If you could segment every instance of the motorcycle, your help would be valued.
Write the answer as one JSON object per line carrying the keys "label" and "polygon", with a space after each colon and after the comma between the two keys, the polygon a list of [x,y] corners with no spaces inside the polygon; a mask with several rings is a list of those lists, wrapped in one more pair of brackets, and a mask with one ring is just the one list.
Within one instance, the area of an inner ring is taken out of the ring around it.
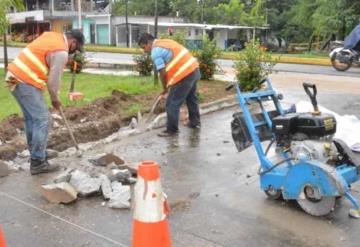
{"label": "motorcycle", "polygon": [[331,51],[329,55],[331,60],[332,65],[336,70],[341,71],[345,71],[349,69],[352,65],[355,65],[360,66],[360,54],[358,51],[351,49],[345,49],[342,47],[337,47]]}

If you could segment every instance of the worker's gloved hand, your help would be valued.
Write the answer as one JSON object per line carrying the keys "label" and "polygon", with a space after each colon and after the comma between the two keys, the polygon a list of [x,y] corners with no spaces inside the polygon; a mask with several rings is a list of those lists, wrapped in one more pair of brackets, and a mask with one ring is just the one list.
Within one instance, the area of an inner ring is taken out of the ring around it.
{"label": "worker's gloved hand", "polygon": [[51,102],[53,107],[57,110],[59,111],[61,106],[62,106],[61,102],[60,101],[56,99],[57,100],[52,100],[52,102]]}

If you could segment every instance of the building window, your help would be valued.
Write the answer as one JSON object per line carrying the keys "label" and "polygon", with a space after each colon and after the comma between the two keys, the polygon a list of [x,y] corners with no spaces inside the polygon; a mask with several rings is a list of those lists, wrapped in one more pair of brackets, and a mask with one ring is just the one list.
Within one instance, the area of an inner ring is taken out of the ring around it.
{"label": "building window", "polygon": [[191,34],[191,30],[188,31],[188,35],[190,38]]}
{"label": "building window", "polygon": [[199,30],[197,29],[195,29],[195,35],[197,36],[199,34]]}

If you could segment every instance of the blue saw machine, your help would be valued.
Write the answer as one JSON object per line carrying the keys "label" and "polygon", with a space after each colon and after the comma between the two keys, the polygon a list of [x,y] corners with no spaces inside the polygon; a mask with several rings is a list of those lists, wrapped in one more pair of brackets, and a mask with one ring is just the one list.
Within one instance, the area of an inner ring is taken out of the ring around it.
{"label": "blue saw machine", "polygon": [[[296,200],[302,209],[309,214],[315,216],[324,216],[334,209],[337,198],[344,196],[351,202],[350,216],[360,218],[360,205],[350,191],[351,185],[360,179],[360,153],[355,153],[341,140],[333,138],[336,131],[336,120],[333,115],[319,112],[316,97],[317,92],[316,85],[308,83],[303,84],[304,88],[310,99],[314,108],[314,112],[308,113],[296,113],[294,108],[292,112],[283,110],[280,101],[283,97],[274,91],[270,79],[265,79],[260,84],[267,83],[266,89],[261,89],[250,92],[242,92],[237,82],[231,83],[226,89],[236,88],[238,102],[242,111],[234,114],[231,125],[233,138],[238,150],[241,151],[253,144],[260,162],[259,174],[261,189],[272,199]],[[276,145],[275,152],[276,162],[272,161],[272,157],[268,157],[272,144]],[[262,144],[263,140],[270,142],[265,150]],[[257,113],[253,113],[254,105],[258,105]],[[268,110],[270,105],[273,110]],[[258,104],[250,104],[254,102]]]}

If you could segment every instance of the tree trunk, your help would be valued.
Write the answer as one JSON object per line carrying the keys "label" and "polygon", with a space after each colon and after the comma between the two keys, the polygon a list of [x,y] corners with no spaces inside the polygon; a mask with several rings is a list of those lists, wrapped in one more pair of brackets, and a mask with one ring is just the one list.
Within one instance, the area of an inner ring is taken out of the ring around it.
{"label": "tree trunk", "polygon": [[125,10],[126,26],[126,43],[128,49],[129,46],[129,30],[128,15],[128,0],[125,0]]}
{"label": "tree trunk", "polygon": [[8,64],[8,60],[7,45],[7,35],[5,31],[3,38],[4,38],[3,44],[4,54],[4,63],[5,75],[6,75]]}
{"label": "tree trunk", "polygon": [[312,44],[314,39],[314,35],[312,35],[309,42],[308,47],[308,52],[310,52],[312,48]]}

